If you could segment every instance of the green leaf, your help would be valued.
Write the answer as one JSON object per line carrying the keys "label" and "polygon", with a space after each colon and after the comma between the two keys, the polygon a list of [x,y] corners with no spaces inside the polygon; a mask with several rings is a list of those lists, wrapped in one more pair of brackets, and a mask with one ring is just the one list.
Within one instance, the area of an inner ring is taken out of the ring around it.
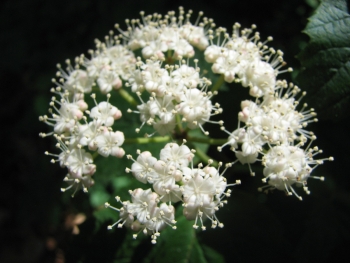
{"label": "green leaf", "polygon": [[320,118],[324,119],[339,120],[347,116],[350,109],[350,16],[347,10],[347,5],[345,0],[324,0],[311,18],[304,32],[310,37],[310,42],[298,56],[301,63],[302,67],[297,79],[302,88],[307,90],[309,100],[312,99],[312,105],[319,114]]}
{"label": "green leaf", "polygon": [[90,203],[93,207],[97,207],[102,206],[108,199],[109,201],[110,196],[106,191],[101,185],[96,185],[95,187],[90,189],[90,196],[89,194],[90,199]]}
{"label": "green leaf", "polygon": [[138,249],[137,249],[140,244],[143,242],[146,237],[142,235],[139,235],[137,239],[134,239],[130,231],[126,235],[124,240],[122,244],[119,248],[116,253],[115,259],[112,263],[127,263],[132,262],[132,259],[135,255],[135,253],[139,253]]}
{"label": "green leaf", "polygon": [[204,255],[208,263],[225,263],[225,260],[223,256],[215,250],[208,246],[204,245],[202,245],[202,249],[204,253]]}
{"label": "green leaf", "polygon": [[[144,263],[148,263],[152,262],[157,263],[169,262],[176,263],[207,263],[202,249],[197,240],[196,234],[193,228],[193,221],[188,221],[184,216],[180,216],[178,212],[177,214],[180,218],[176,224],[178,230],[175,230],[169,227],[162,231],[160,236],[157,241],[157,244],[153,248],[149,255],[144,261]],[[178,211],[179,213],[182,209]]]}
{"label": "green leaf", "polygon": [[201,246],[199,244],[197,240],[195,240],[193,244],[193,248],[191,252],[190,262],[195,263],[206,263],[208,262],[205,257]]}

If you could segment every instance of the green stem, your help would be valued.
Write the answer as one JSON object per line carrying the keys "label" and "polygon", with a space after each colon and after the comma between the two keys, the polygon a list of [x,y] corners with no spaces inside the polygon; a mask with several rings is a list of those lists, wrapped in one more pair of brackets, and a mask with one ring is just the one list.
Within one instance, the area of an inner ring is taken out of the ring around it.
{"label": "green stem", "polygon": [[176,114],[176,126],[177,132],[178,134],[182,134],[183,130],[182,121],[179,114]]}
{"label": "green stem", "polygon": [[160,137],[162,136],[158,136],[156,137],[151,137],[147,138],[143,137],[135,138],[129,138],[125,139],[124,143],[128,144],[132,144],[136,143],[139,144],[156,143],[168,142],[172,139],[170,136],[166,136]]}
{"label": "green stem", "polygon": [[209,159],[210,159],[214,162],[212,162],[212,166],[217,166],[218,164],[218,162],[209,157],[207,154],[198,148],[195,148],[196,152],[195,154],[206,164],[207,164]]}
{"label": "green stem", "polygon": [[227,141],[227,139],[222,139],[206,138],[202,138],[187,136],[188,141],[192,142],[203,143],[213,145],[222,145],[226,143]]}
{"label": "green stem", "polygon": [[128,102],[133,106],[137,106],[138,104],[135,100],[126,90],[121,88],[121,89],[118,90],[119,94]]}
{"label": "green stem", "polygon": [[100,90],[97,86],[93,86],[92,88],[92,92],[99,92]]}
{"label": "green stem", "polygon": [[214,162],[212,162],[212,166],[217,166],[218,164],[218,162],[209,157],[207,154],[198,148],[194,147],[196,146],[191,143],[188,143],[188,146],[191,148],[196,150],[196,152],[195,153],[198,158],[205,164],[207,164],[209,159],[210,159]]}
{"label": "green stem", "polygon": [[95,160],[95,159],[99,154],[97,151],[92,154],[92,159]]}
{"label": "green stem", "polygon": [[224,75],[222,74],[214,85],[211,90],[212,92],[216,91],[221,87],[224,82]]}

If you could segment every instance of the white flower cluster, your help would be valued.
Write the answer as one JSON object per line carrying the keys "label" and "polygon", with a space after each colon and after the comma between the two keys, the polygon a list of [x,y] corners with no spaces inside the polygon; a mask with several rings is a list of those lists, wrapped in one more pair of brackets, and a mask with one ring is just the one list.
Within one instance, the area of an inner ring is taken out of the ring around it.
{"label": "white flower cluster", "polygon": [[[87,103],[83,100],[84,94],[71,92],[60,87],[52,88],[52,92],[61,97],[59,101],[53,96],[51,102],[49,111],[52,117],[45,115],[38,118],[53,128],[54,131],[48,134],[40,133],[41,138],[49,135],[53,135],[57,141],[56,147],[61,150],[61,154],[53,154],[46,152],[44,154],[53,156],[52,163],[59,162],[62,167],[68,167],[68,173],[64,180],[70,185],[66,188],[60,190],[65,191],[75,186],[75,190],[73,196],[77,190],[81,188],[86,192],[88,188],[94,184],[92,177],[96,170],[96,165],[93,164],[93,158],[91,154],[84,149],[85,145],[91,151],[98,151],[99,154],[105,157],[111,155],[119,158],[123,157],[125,153],[121,146],[125,140],[123,132],[117,131],[114,132],[112,128],[115,120],[119,119],[122,115],[120,111],[109,103],[110,94],[107,94],[107,100],[97,104],[94,93],[91,95],[96,105],[89,111]],[[84,114],[85,112],[92,120],[87,123],[87,118]]]}
{"label": "white flower cluster", "polygon": [[319,177],[311,176],[310,174],[318,165],[322,164],[324,160],[334,161],[332,157],[315,160],[314,156],[323,152],[316,147],[312,148],[308,147],[305,149],[299,148],[304,143],[300,143],[301,145],[296,145],[294,146],[286,144],[271,147],[263,157],[262,163],[265,167],[263,172],[265,177],[262,182],[268,182],[269,184],[258,189],[259,191],[273,189],[284,190],[289,195],[293,194],[302,201],[302,197],[298,195],[291,185],[296,184],[296,186],[302,187],[307,194],[311,194],[307,186],[307,180],[309,177],[318,179],[323,181],[325,177]]}
{"label": "white flower cluster", "polygon": [[[218,28],[214,35],[210,35],[211,45],[205,51],[205,58],[207,62],[212,63],[212,72],[223,75],[226,82],[239,82],[245,87],[250,87],[250,96],[260,97],[269,92],[273,91],[276,81],[276,76],[280,73],[293,70],[290,68],[281,71],[280,68],[286,64],[283,60],[283,54],[281,50],[276,51],[272,48],[268,48],[265,44],[269,41],[273,41],[271,36],[265,42],[261,42],[259,33],[255,32],[253,36],[250,36],[256,27],[255,25],[248,29],[244,29],[240,31],[240,24],[236,23],[233,27],[233,32],[231,37],[224,28]],[[221,35],[224,35],[224,40],[220,44]],[[215,36],[218,40],[218,43],[214,43]]]}
{"label": "white flower cluster", "polygon": [[[188,129],[199,129],[206,135],[210,134],[202,127],[207,122],[217,124],[229,135],[227,142],[218,148],[219,152],[227,145],[236,153],[237,161],[226,165],[224,171],[220,173],[221,163],[215,168],[210,160],[205,168],[201,163],[193,169],[193,157],[196,150],[190,150],[185,144],[169,143],[161,150],[159,160],[148,151],[138,151],[138,157],[126,156],[134,162],[125,172],[132,174],[139,182],[152,184],[152,189],[130,189],[131,201],[123,201],[116,197],[122,208],[115,208],[108,203],[104,205],[119,212],[120,219],[108,228],[127,226],[136,232],[134,239],[141,232],[152,235],[152,244],[156,243],[160,232],[167,224],[175,228],[174,203],[182,202],[184,216],[189,220],[195,220],[193,227],[205,230],[204,219],[210,219],[212,228],[223,227],[215,212],[227,202],[224,198],[230,196],[230,191],[225,188],[241,183],[228,184],[223,175],[228,167],[237,162],[248,165],[252,176],[251,164],[260,161],[265,166],[263,182],[268,184],[258,189],[267,192],[274,189],[283,190],[289,195],[294,195],[302,199],[292,186],[302,186],[306,193],[310,193],[306,183],[308,178],[325,179],[310,175],[312,171],[325,160],[333,160],[332,156],[326,159],[313,159],[323,151],[310,145],[316,138],[313,132],[306,130],[309,123],[317,121],[315,112],[304,104],[301,109],[297,110],[301,98],[295,98],[300,91],[298,87],[276,78],[280,74],[293,69],[280,70],[285,64],[282,52],[266,46],[272,37],[261,43],[259,32],[254,32],[255,26],[241,30],[237,22],[233,27],[233,32],[230,36],[224,28],[215,28],[213,21],[202,16],[202,11],[194,25],[190,21],[192,11],[185,13],[181,7],[178,16],[172,11],[164,16],[156,14],[146,16],[141,11],[141,19],[126,20],[127,30],[122,30],[117,24],[118,36],[112,30],[104,41],[96,40],[96,49],[90,51],[90,59],[82,55],[76,58],[74,67],[68,59],[66,71],[59,64],[56,76],[52,81],[56,86],[51,90],[55,95],[50,103],[50,117],[41,115],[38,119],[54,129],[49,134],[41,133],[42,138],[52,134],[57,141],[56,147],[62,150],[60,154],[45,153],[54,157],[52,162],[68,168],[68,174],[64,180],[71,185],[61,191],[75,187],[74,193],[81,188],[85,191],[94,184],[92,177],[96,170],[91,150],[105,157],[110,155],[120,158],[126,154],[121,147],[125,140],[123,132],[114,130],[114,121],[121,118],[122,112],[110,103],[110,92],[118,89],[121,96],[133,105],[137,105],[137,110],[127,110],[140,115],[141,126],[136,129],[137,134],[145,124],[152,126],[160,136],[169,135],[174,141],[179,138],[194,139],[188,136]],[[210,117],[221,113],[222,109],[218,103],[213,104],[211,100],[222,81],[240,83],[245,87],[249,87],[249,94],[254,97],[254,101],[246,100],[241,103],[241,110],[238,115],[239,123],[237,129],[232,132],[226,131],[222,121],[213,121]],[[203,76],[206,72],[198,59],[193,58],[196,50],[204,53],[205,60],[210,63],[213,72],[222,75],[217,84],[210,88],[212,81]],[[91,108],[83,96],[96,88],[107,97],[106,101],[97,102],[95,94],[90,95],[94,104]],[[141,102],[138,106],[133,97],[124,88],[129,88]],[[202,142],[213,143],[216,139],[198,138]]]}
{"label": "white flower cluster", "polygon": [[[241,102],[241,111],[238,115],[239,122],[237,130],[230,132],[221,127],[229,136],[227,143],[217,148],[220,152],[224,146],[229,145],[236,155],[238,161],[244,164],[248,164],[251,174],[254,175],[250,164],[260,161],[265,165],[263,182],[268,182],[268,187],[258,188],[267,190],[274,189],[285,190],[288,195],[293,194],[302,199],[292,188],[292,184],[302,185],[307,194],[311,193],[306,186],[307,179],[311,177],[321,179],[310,175],[311,171],[325,159],[314,160],[313,155],[322,151],[309,148],[311,144],[305,149],[301,148],[308,139],[315,140],[314,133],[305,129],[310,122],[317,122],[316,115],[313,109],[306,110],[307,104],[304,104],[300,112],[296,109],[301,99],[306,94],[304,91],[298,101],[294,97],[301,91],[298,87],[281,80],[277,80],[277,75],[293,69],[281,70],[279,69],[286,64],[283,59],[283,54],[280,50],[276,51],[265,44],[273,38],[269,37],[266,42],[260,42],[260,36],[258,32],[253,33],[256,26],[239,31],[241,26],[237,23],[233,27],[233,32],[231,37],[224,28],[217,28],[215,33],[209,36],[210,44],[205,51],[205,58],[207,62],[212,63],[212,72],[222,74],[225,81],[230,83],[234,81],[240,83],[245,87],[250,87],[249,94],[257,99],[254,101],[246,100]],[[258,159],[259,155],[263,156],[262,160]],[[332,156],[327,160],[333,160]],[[242,122],[244,126],[240,127]]]}
{"label": "white flower cluster", "polygon": [[[127,20],[127,30],[123,31],[117,23],[116,27],[121,35],[114,37],[117,43],[121,38],[127,47],[133,51],[141,48],[142,57],[147,60],[145,62],[139,57],[134,65],[127,68],[129,73],[126,85],[139,96],[141,103],[134,112],[139,113],[142,126],[135,131],[139,132],[141,127],[145,124],[152,125],[156,132],[162,136],[173,132],[176,125],[181,121],[187,123],[188,129],[194,129],[198,127],[207,135],[202,126],[206,122],[213,122],[209,120],[211,116],[223,112],[219,104],[213,105],[210,99],[214,94],[207,90],[212,81],[199,76],[200,69],[197,65],[198,60],[194,60],[195,67],[189,66],[189,62],[181,59],[195,56],[195,48],[203,50],[208,46],[209,42],[207,35],[215,25],[212,20],[204,17],[200,23],[203,14],[201,11],[195,24],[190,24],[191,10],[186,14],[180,6],[178,18],[173,10],[163,17],[158,14],[145,16],[141,11],[141,22],[139,19]],[[149,95],[145,101],[141,98],[141,94],[145,89]],[[179,64],[173,63],[179,59]]]}
{"label": "white flower cluster", "polygon": [[[195,220],[193,227],[198,228],[197,222],[203,231],[207,228],[203,225],[203,220],[207,218],[210,219],[212,228],[223,227],[223,225],[218,219],[215,213],[227,202],[224,198],[230,196],[231,190],[226,190],[227,187],[241,183],[238,179],[235,184],[227,184],[226,179],[223,175],[226,170],[231,164],[226,165],[226,169],[220,173],[221,162],[218,169],[210,165],[212,161],[206,166],[199,164],[197,168],[193,168],[193,164],[192,159],[194,150],[191,151],[185,144],[179,145],[175,143],[167,143],[160,153],[160,159],[158,160],[148,151],[142,152],[138,151],[138,156],[135,161],[129,154],[127,158],[133,160],[132,168],[126,168],[127,173],[131,172],[136,179],[143,183],[148,183],[152,184],[154,192],[149,189],[145,191],[140,188],[130,192],[132,198],[132,202],[121,202],[123,206],[119,209],[112,207],[120,212],[120,219],[113,225],[108,227],[110,229],[116,225],[121,228],[124,224],[132,229],[132,230],[152,234],[152,243],[156,243],[156,239],[159,235],[159,231],[167,225],[171,225],[175,223],[174,218],[174,208],[172,204],[182,201],[184,206],[183,213],[188,220]],[[111,207],[107,202],[105,207]],[[133,235],[136,239],[137,234]],[[117,197],[118,202],[121,199]],[[156,205],[160,203],[159,207]]]}
{"label": "white flower cluster", "polygon": [[[211,83],[207,78],[200,78],[199,73],[200,69],[196,66],[195,68],[187,65],[185,61],[180,61],[178,65],[166,65],[162,69],[162,63],[158,60],[153,58],[148,60],[144,64],[139,57],[137,64],[137,70],[132,73],[133,77],[129,79],[127,86],[131,86],[132,91],[136,92],[142,104],[137,106],[138,110],[133,112],[140,114],[140,119],[142,122],[141,128],[144,124],[152,125],[156,132],[162,136],[170,133],[174,131],[176,124],[180,121],[187,124],[188,129],[200,128],[206,135],[210,134],[204,130],[202,125],[207,122],[222,124],[222,120],[218,122],[210,121],[210,117],[222,112],[219,103],[212,105],[211,98],[215,94],[207,90]],[[141,97],[141,92],[145,90],[148,92],[148,100],[144,101]],[[196,65],[199,61],[195,60]],[[136,132],[140,131],[139,127]]]}
{"label": "white flower cluster", "polygon": [[166,52],[171,51],[173,52],[173,59],[179,59],[183,57],[191,57],[195,54],[194,47],[203,50],[208,46],[209,42],[205,32],[215,26],[212,20],[204,17],[202,22],[198,23],[203,14],[201,11],[197,20],[194,25],[190,23],[191,11],[189,11],[186,15],[182,7],[179,7],[179,17],[175,17],[175,12],[171,11],[163,17],[162,15],[156,13],[152,15],[145,16],[144,12],[140,12],[141,16],[141,21],[138,19],[126,20],[127,26],[127,30],[123,31],[117,23],[115,26],[121,34],[120,37],[124,39],[128,48],[135,50],[141,48],[142,50],[142,56],[147,59],[153,57],[164,60]]}
{"label": "white flower cluster", "polygon": [[159,200],[159,196],[150,189],[144,190],[139,188],[132,191],[130,189],[130,194],[132,198],[131,202],[127,201],[121,202],[120,197],[116,196],[116,200],[122,204],[122,207],[119,209],[112,206],[108,203],[104,203],[106,208],[111,208],[119,212],[120,218],[117,222],[112,225],[108,226],[108,229],[112,229],[116,225],[120,228],[124,225],[139,233],[132,235],[135,239],[140,232],[151,235],[151,242],[156,245],[156,238],[160,235],[159,231],[163,230],[167,225],[171,225],[173,229],[176,229],[174,217],[174,207],[170,204],[162,203],[158,207]]}

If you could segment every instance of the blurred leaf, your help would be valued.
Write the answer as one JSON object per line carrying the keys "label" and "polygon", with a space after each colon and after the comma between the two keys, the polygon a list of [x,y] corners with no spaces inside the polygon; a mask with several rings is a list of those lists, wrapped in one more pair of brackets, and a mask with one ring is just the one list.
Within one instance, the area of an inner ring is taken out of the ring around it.
{"label": "blurred leaf", "polygon": [[314,9],[318,7],[320,3],[319,0],[305,0],[305,1],[310,7],[314,8]]}
{"label": "blurred leaf", "polygon": [[[191,252],[190,262],[195,263],[206,263],[208,262],[205,257],[201,246],[199,244],[196,238],[194,241],[193,248]],[[188,262],[187,260],[186,262]]]}
{"label": "blurred leaf", "polygon": [[103,187],[99,185],[96,185],[92,188],[91,188],[89,192],[91,193],[89,194],[90,200],[90,204],[94,207],[98,207],[103,205],[110,197],[110,196]]}
{"label": "blurred leaf", "polygon": [[338,120],[347,116],[350,109],[350,16],[347,10],[347,5],[345,0],[324,0],[317,9],[315,14],[311,18],[304,32],[310,37],[310,42],[306,47],[298,56],[302,66],[302,69],[297,79],[301,86],[309,92],[309,97],[313,100],[312,105],[320,115],[322,119],[327,119]]}
{"label": "blurred leaf", "polygon": [[112,262],[117,263],[127,263],[131,262],[135,254],[139,252],[137,248],[140,244],[145,238],[145,236],[143,235],[139,235],[137,239],[134,239],[131,232],[128,231],[122,244],[117,251],[116,254],[115,260]]}
{"label": "blurred leaf", "polygon": [[[118,217],[118,212],[111,209],[103,208],[102,209],[95,211],[93,214],[96,220],[95,221],[96,230],[98,230],[106,221],[110,221],[112,223],[116,222]],[[107,229],[106,230],[107,232]]]}
{"label": "blurred leaf", "polygon": [[202,245],[202,250],[203,248],[204,255],[208,263],[225,263],[225,260],[223,256],[215,250],[208,246],[204,245]]}

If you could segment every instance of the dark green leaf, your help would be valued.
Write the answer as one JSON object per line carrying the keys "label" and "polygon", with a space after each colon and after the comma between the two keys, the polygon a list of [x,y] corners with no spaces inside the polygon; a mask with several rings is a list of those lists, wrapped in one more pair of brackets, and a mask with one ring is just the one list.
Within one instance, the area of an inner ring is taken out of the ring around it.
{"label": "dark green leaf", "polygon": [[311,18],[304,32],[310,37],[310,42],[298,56],[302,66],[302,69],[297,79],[303,89],[307,89],[309,100],[312,99],[312,107],[314,107],[322,119],[327,119],[338,120],[345,117],[350,108],[350,18],[347,9],[347,5],[345,0],[324,0]]}
{"label": "dark green leaf", "polygon": [[177,214],[179,217],[178,222],[176,223],[177,229],[176,231],[169,227],[163,231],[158,239],[156,244],[144,262],[145,263],[153,262],[156,263],[170,262],[175,263],[207,263],[203,254],[203,252],[197,240],[195,232],[193,228],[193,221],[188,221],[184,216]]}
{"label": "dark green leaf", "polygon": [[202,249],[205,257],[208,263],[225,263],[225,260],[223,256],[219,253],[210,247],[205,245],[202,245]]}
{"label": "dark green leaf", "polygon": [[135,253],[139,253],[137,249],[140,244],[144,239],[144,235],[139,235],[137,239],[133,239],[131,232],[128,232],[122,244],[119,248],[116,253],[115,260],[112,262],[117,263],[127,263],[131,262],[133,257],[134,257]]}
{"label": "dark green leaf", "polygon": [[194,241],[193,248],[191,252],[191,254],[190,261],[188,262],[195,263],[207,263],[208,261],[206,259],[201,246],[199,244],[197,240],[195,239]]}

